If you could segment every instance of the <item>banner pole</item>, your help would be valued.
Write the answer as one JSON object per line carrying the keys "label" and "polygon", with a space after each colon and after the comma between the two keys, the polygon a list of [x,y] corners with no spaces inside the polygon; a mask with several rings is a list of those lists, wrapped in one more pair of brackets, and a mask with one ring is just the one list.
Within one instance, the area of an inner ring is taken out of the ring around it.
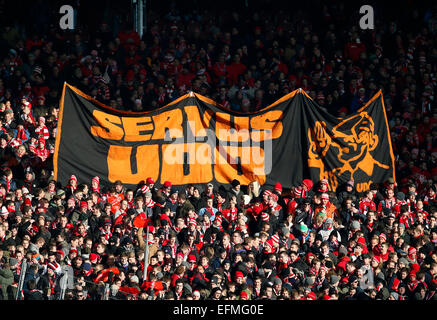
{"label": "banner pole", "polygon": [[109,300],[110,290],[109,283],[106,283],[105,286],[104,296],[103,300],[107,301]]}
{"label": "banner pole", "polygon": [[61,284],[61,293],[59,299],[60,300],[64,300],[66,291],[67,284],[68,278],[68,272],[65,272],[63,276],[60,280]]}
{"label": "banner pole", "polygon": [[21,271],[19,281],[17,290],[16,299],[14,300],[21,300],[22,294],[22,290],[25,276],[27,268],[27,259],[23,259]]}
{"label": "banner pole", "polygon": [[149,233],[149,229],[147,226],[145,246],[144,261],[143,281],[143,282],[147,281],[147,276],[148,262],[149,248],[148,241]]}

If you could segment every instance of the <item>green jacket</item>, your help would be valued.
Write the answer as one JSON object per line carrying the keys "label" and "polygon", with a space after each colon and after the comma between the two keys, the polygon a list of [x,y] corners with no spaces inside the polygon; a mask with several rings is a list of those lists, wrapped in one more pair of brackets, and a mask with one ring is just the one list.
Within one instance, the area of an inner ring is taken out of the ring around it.
{"label": "green jacket", "polygon": [[14,276],[12,272],[9,268],[5,269],[0,269],[0,282],[1,290],[3,297],[4,300],[8,300],[8,292],[7,290],[10,285],[14,282]]}
{"label": "green jacket", "polygon": [[183,205],[179,206],[176,210],[176,214],[175,221],[177,218],[181,218],[185,219],[188,215],[188,211],[192,209],[193,210],[195,210],[194,206],[191,203],[188,199],[187,199]]}

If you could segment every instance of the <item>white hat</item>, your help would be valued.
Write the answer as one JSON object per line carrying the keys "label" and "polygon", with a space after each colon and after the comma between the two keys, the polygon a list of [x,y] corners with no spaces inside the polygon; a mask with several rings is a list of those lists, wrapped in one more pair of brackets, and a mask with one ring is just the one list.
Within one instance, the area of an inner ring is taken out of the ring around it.
{"label": "white hat", "polygon": [[8,210],[4,205],[1,210],[0,215],[5,215],[9,214],[9,211]]}
{"label": "white hat", "polygon": [[138,276],[134,275],[130,277],[130,281],[134,283],[139,283],[139,279]]}

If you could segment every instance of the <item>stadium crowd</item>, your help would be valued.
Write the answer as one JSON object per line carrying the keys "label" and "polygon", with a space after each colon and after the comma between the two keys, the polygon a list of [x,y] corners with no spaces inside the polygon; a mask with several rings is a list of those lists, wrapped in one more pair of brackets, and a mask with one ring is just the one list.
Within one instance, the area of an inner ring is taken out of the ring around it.
{"label": "stadium crowd", "polygon": [[[376,21],[375,30],[361,30],[341,4],[320,6],[321,16],[312,17],[310,13],[277,11],[226,12],[219,16],[212,11],[181,13],[174,6],[163,16],[151,13],[150,26],[142,38],[128,26],[116,31],[110,23],[102,22],[97,30],[60,31],[55,26],[43,35],[13,25],[7,26],[1,32],[1,48],[7,47],[0,66],[0,152],[1,156],[0,205],[0,298],[15,299],[24,259],[28,262],[21,297],[26,300],[54,300],[61,295],[61,277],[69,273],[64,300],[134,299],[323,300],[430,300],[436,299],[437,269],[437,166],[437,109],[434,96],[437,83],[437,11],[435,6],[424,10],[412,10],[408,16]],[[159,185],[146,176],[136,189],[128,189],[119,181],[109,186],[100,185],[100,177],[95,177],[90,181],[77,181],[73,171],[67,186],[54,181],[52,164],[61,91],[64,80],[110,106],[121,110],[146,111],[162,106],[190,91],[209,97],[232,110],[252,113],[297,88],[302,88],[322,107],[338,117],[354,112],[379,90],[383,91],[396,161],[396,177],[358,194],[353,180],[331,193],[327,181],[304,180],[290,190],[283,190],[282,185],[261,186],[255,181],[245,187],[236,179],[218,188],[208,184],[200,188],[190,185],[177,191],[169,180]],[[149,257],[145,264],[146,245]]]}

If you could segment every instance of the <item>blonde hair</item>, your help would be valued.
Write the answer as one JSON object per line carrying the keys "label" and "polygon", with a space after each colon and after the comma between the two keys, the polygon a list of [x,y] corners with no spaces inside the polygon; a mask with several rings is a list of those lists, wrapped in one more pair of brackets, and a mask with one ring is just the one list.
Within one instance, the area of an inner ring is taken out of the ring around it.
{"label": "blonde hair", "polygon": [[248,194],[251,200],[259,196],[260,191],[260,187],[261,187],[258,181],[256,180],[252,180],[249,185],[251,185],[253,186],[253,190],[252,191],[249,187]]}

